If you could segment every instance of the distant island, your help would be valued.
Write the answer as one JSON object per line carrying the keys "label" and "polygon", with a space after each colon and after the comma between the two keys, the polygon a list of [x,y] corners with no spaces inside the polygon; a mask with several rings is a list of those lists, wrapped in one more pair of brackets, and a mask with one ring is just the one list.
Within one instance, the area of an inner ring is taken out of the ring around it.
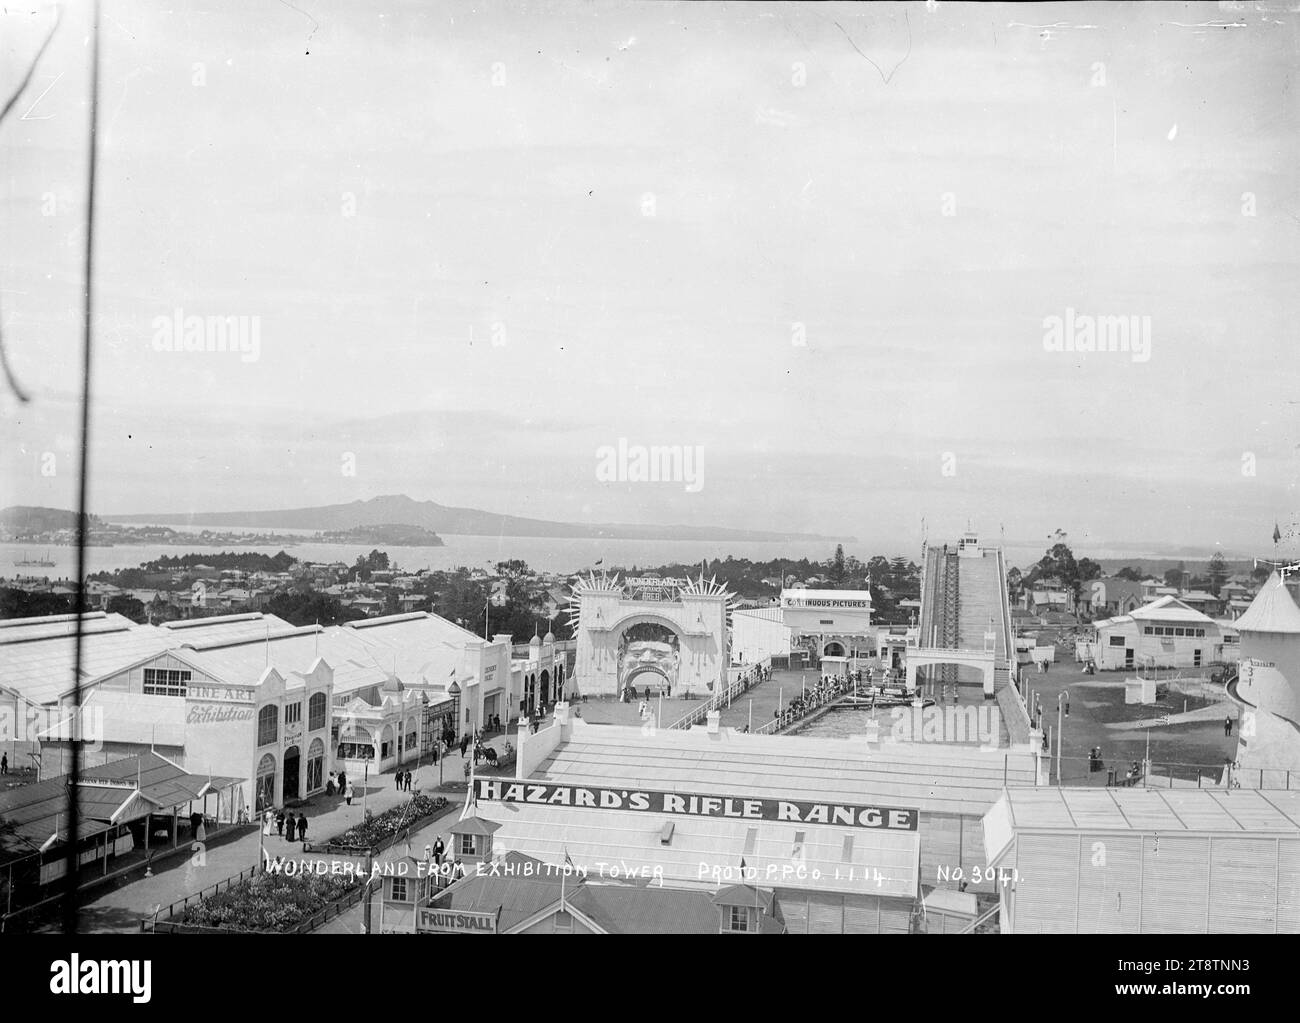
{"label": "distant island", "polygon": [[[256,533],[204,529],[197,533],[180,531],[165,525],[132,525],[108,523],[101,516],[87,515],[87,541],[90,546],[128,546],[132,545],[213,546],[288,546],[305,543],[350,544],[378,544],[392,546],[442,547],[445,543],[435,532],[420,525],[389,522],[360,524],[308,533]],[[14,543],[58,546],[75,544],[77,539],[77,515],[70,510],[25,506],[11,506],[0,511],[0,539]]]}
{"label": "distant island", "polygon": [[376,525],[361,525],[343,530],[323,532],[313,541],[332,544],[381,544],[391,546],[412,546],[435,547],[446,546],[438,534],[422,526],[399,523],[385,523]]}
{"label": "distant island", "polygon": [[[116,523],[164,523],[175,525],[335,531],[394,524],[420,527],[440,534],[591,539],[735,541],[753,542],[822,541],[835,538],[815,534],[759,531],[692,525],[585,524],[531,519],[467,508],[444,506],[432,501],[417,501],[405,495],[390,495],[343,504],[283,510],[232,512],[171,512],[107,516]],[[857,538],[841,537],[852,543]]]}

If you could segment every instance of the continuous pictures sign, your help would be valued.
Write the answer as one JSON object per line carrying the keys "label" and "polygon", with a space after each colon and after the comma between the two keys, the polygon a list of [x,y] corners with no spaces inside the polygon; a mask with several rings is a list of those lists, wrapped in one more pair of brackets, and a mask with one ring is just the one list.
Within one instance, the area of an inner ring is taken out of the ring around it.
{"label": "continuous pictures sign", "polygon": [[637,812],[844,826],[895,831],[918,831],[918,809],[855,804],[712,795],[632,789],[512,782],[494,779],[475,779],[474,797],[479,800],[571,807],[582,807]]}
{"label": "continuous pictures sign", "polygon": [[798,597],[800,598],[783,598],[782,603],[783,607],[794,609],[805,608],[816,608],[869,609],[873,606],[868,598],[845,598],[823,599]]}

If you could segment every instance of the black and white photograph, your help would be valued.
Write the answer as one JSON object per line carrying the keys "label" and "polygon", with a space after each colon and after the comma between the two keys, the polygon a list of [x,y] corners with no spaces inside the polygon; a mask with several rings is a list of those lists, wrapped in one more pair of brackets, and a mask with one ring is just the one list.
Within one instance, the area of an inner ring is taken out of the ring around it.
{"label": "black and white photograph", "polygon": [[[108,995],[125,1006],[192,998],[215,980],[168,944],[117,937],[240,934],[247,966],[333,959],[365,988],[363,935],[978,935],[957,954],[983,972],[1030,964],[1027,997],[1070,972],[1083,1006],[1206,1004],[1229,1014],[1268,990],[1271,937],[1300,930],[1300,5],[1286,2],[680,2],[665,0],[34,0],[0,7],[0,970],[44,997]],[[331,991],[245,968],[238,994],[328,1012]],[[895,941],[863,953],[864,975],[943,979],[914,949]],[[412,978],[448,953],[415,942],[391,960]],[[276,935],[351,937],[286,953]]]}

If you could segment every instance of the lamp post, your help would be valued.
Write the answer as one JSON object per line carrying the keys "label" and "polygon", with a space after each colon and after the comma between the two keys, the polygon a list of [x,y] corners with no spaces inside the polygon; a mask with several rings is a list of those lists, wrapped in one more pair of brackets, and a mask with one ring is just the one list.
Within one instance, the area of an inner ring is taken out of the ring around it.
{"label": "lamp post", "polygon": [[[461,690],[454,677],[447,690],[452,702],[452,716],[453,720],[452,737],[453,744],[458,736],[460,719],[459,712],[459,701]],[[441,788],[443,777],[443,761],[450,750],[450,744],[439,763],[439,783]]]}
{"label": "lamp post", "polygon": [[453,741],[458,737],[460,725],[459,704],[459,698],[461,693],[461,689],[454,678],[447,690],[448,695],[452,698],[453,728]]}
{"label": "lamp post", "polygon": [[364,766],[363,771],[363,803],[362,808],[363,812],[362,817],[363,823],[366,818],[366,806],[368,791],[368,768],[371,757],[368,756],[363,762]]}
{"label": "lamp post", "polygon": [[1058,696],[1058,713],[1057,736],[1057,781],[1059,787],[1062,783],[1062,758],[1063,708],[1064,690]]}

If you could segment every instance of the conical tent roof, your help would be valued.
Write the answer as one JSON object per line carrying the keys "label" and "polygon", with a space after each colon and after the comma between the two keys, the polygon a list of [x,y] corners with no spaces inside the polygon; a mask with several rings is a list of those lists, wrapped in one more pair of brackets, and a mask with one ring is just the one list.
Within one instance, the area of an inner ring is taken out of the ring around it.
{"label": "conical tent roof", "polygon": [[1234,624],[1240,632],[1300,633],[1300,610],[1277,572],[1273,572],[1247,609]]}

